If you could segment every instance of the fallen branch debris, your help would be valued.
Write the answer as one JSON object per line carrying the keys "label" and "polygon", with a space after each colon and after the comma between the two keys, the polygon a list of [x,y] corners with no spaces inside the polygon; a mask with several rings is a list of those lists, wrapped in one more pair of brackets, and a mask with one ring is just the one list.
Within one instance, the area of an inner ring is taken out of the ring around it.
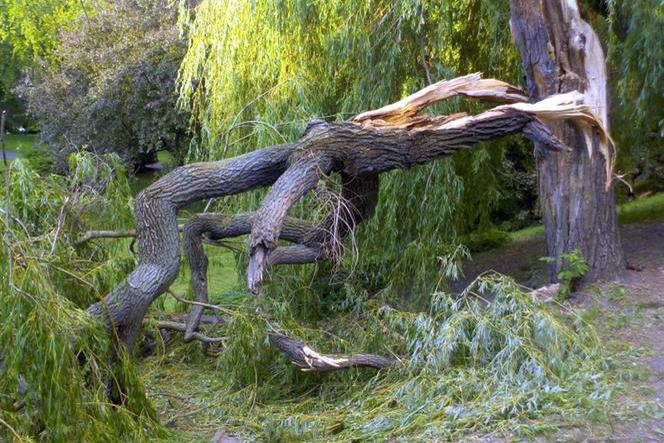
{"label": "fallen branch debris", "polygon": [[321,354],[314,350],[304,341],[293,339],[285,335],[276,333],[269,333],[270,341],[281,350],[293,363],[302,368],[303,371],[322,372],[327,372],[346,369],[356,367],[365,367],[377,369],[387,368],[395,363],[395,361],[382,356],[371,354],[356,354],[352,355],[332,354]]}

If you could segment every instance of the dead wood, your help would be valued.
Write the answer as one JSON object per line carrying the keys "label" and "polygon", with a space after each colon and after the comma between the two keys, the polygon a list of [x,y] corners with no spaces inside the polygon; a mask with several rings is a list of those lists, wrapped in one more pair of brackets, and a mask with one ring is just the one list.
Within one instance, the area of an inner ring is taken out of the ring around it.
{"label": "dead wood", "polygon": [[327,372],[346,369],[356,367],[365,367],[377,369],[382,369],[391,366],[395,361],[382,356],[371,354],[356,354],[352,355],[334,354],[321,354],[314,350],[304,341],[293,339],[285,335],[276,333],[269,333],[270,341],[281,350],[290,360],[304,371],[323,372]]}

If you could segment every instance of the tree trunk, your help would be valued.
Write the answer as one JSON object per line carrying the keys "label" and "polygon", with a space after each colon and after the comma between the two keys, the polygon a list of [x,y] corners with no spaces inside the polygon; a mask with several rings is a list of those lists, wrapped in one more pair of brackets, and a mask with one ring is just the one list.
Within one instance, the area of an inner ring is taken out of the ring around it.
{"label": "tree trunk", "polygon": [[[587,283],[599,280],[612,280],[620,276],[626,267],[619,236],[611,169],[613,160],[612,147],[604,144],[596,131],[563,121],[549,125],[555,135],[574,150],[570,153],[547,152],[538,159],[539,189],[548,255],[559,258],[565,253],[579,249],[590,268],[582,282]],[[539,101],[551,95],[577,90],[584,93],[584,102],[591,108],[604,127],[608,128],[607,114],[606,67],[603,52],[598,38],[590,26],[580,18],[576,0],[510,0],[512,34],[521,54],[531,102]],[[555,281],[559,271],[566,265],[558,259],[552,263],[549,272],[550,281]]]}

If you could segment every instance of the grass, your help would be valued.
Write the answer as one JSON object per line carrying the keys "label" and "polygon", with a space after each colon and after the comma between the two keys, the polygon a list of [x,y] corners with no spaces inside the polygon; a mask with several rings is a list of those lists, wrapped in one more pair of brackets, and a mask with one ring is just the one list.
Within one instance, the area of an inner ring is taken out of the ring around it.
{"label": "grass", "polygon": [[[20,157],[28,157],[34,155],[38,155],[40,152],[39,145],[36,144],[37,136],[32,134],[25,135],[11,134],[5,134],[4,140],[6,149],[9,153],[13,153]],[[0,170],[4,170],[4,163],[0,160]]]}
{"label": "grass", "polygon": [[21,155],[26,155],[32,152],[37,145],[36,144],[37,136],[33,134],[22,135],[14,134],[5,134],[6,150],[15,152]]}
{"label": "grass", "polygon": [[[664,193],[657,194],[626,202],[618,205],[618,216],[620,224],[629,224],[664,219]],[[524,241],[539,237],[544,234],[544,228],[540,223],[517,231],[510,232],[509,234],[511,241]]]}
{"label": "grass", "polygon": [[619,219],[622,224],[627,224],[639,222],[658,220],[664,218],[664,192],[624,203],[618,206],[618,215]]}
{"label": "grass", "polygon": [[[209,261],[208,284],[209,297],[212,303],[223,302],[227,303],[232,302],[235,296],[231,295],[238,286],[238,274],[235,265],[235,261],[234,254],[227,249],[208,245],[205,245],[205,250]],[[180,268],[180,272],[177,279],[171,286],[171,290],[177,294],[187,294],[191,299],[191,275],[188,263],[182,262]]]}

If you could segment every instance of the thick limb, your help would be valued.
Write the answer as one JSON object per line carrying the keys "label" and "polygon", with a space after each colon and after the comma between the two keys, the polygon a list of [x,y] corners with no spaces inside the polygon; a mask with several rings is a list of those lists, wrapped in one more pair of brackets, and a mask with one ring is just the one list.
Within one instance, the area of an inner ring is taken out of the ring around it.
{"label": "thick limb", "polygon": [[261,283],[264,270],[269,260],[269,253],[276,248],[284,220],[292,205],[313,188],[321,177],[329,173],[333,166],[332,158],[324,151],[319,153],[315,151],[311,154],[306,151],[274,184],[257,213],[255,222],[252,227],[249,249],[250,260],[247,269],[247,278],[249,289],[256,294]]}
{"label": "thick limb", "polygon": [[109,328],[114,328],[121,340],[131,349],[149,304],[166,290],[177,276],[179,257],[179,235],[176,215],[177,209],[199,199],[229,195],[272,184],[288,166],[288,160],[296,145],[270,147],[231,159],[217,162],[192,164],[178,168],[151,185],[137,197],[135,209],[137,238],[139,249],[139,264],[124,282],[102,300],[89,307],[88,311],[99,319]]}
{"label": "thick limb", "polygon": [[[334,210],[319,224],[286,216],[282,229],[279,234],[279,238],[297,244],[292,246],[279,246],[271,253],[267,265],[272,266],[282,264],[300,264],[311,263],[328,257],[333,239],[340,241],[353,230],[356,225],[371,215],[376,203],[378,194],[378,174],[367,174],[355,177],[342,176],[342,184],[341,199],[344,209],[338,211]],[[216,240],[243,235],[251,232],[256,213],[235,214],[231,216],[213,213],[195,215],[189,219],[184,228],[184,245],[188,258],[192,276],[192,286],[196,301],[206,303],[208,299],[207,276],[208,261],[203,248],[203,236]],[[195,305],[190,312],[186,323],[185,342],[192,339],[204,309],[203,305]]]}

